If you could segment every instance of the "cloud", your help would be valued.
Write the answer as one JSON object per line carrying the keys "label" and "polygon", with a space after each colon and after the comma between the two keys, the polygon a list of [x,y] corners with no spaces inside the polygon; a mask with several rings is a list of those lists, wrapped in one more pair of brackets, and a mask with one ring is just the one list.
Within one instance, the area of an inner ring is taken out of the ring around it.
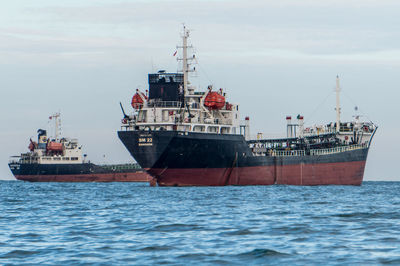
{"label": "cloud", "polygon": [[114,3],[83,6],[67,6],[59,7],[55,4],[38,8],[30,8],[31,15],[40,17],[39,27],[52,29],[50,35],[59,35],[73,39],[90,37],[98,40],[99,46],[103,38],[118,38],[122,47],[124,43],[137,44],[151,48],[159,47],[177,42],[180,23],[185,22],[195,31],[193,35],[194,39],[209,50],[211,45],[219,52],[225,47],[241,50],[250,49],[261,53],[267,50],[285,50],[308,54],[337,54],[374,52],[395,49],[400,46],[400,38],[397,33],[400,22],[395,7],[400,5],[397,1],[391,1],[357,0],[353,1],[333,0],[322,1],[310,0],[302,1],[285,0],[281,1],[253,1],[249,2],[239,1],[127,1],[115,4]]}

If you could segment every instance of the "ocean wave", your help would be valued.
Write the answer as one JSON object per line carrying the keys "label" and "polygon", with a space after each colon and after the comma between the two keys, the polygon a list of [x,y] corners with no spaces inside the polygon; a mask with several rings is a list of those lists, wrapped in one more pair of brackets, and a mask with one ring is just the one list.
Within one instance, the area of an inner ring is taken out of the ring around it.
{"label": "ocean wave", "polygon": [[0,192],[0,206],[0,264],[62,265],[66,264],[129,265],[167,264],[178,265],[194,264],[199,265],[271,265],[332,264],[337,265],[400,264],[400,215],[398,195],[400,183],[368,183],[360,187],[329,186],[325,187],[258,186],[242,187],[167,188],[146,186],[132,183],[90,184],[2,182]]}

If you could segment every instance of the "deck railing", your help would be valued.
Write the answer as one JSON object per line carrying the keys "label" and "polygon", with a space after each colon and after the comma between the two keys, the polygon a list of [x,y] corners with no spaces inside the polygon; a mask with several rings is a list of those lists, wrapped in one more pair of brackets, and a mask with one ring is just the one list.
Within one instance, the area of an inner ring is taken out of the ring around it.
{"label": "deck railing", "polygon": [[113,170],[122,170],[135,169],[139,169],[141,168],[139,164],[131,163],[127,163],[129,164],[121,164],[103,165],[99,165],[103,168]]}
{"label": "deck railing", "polygon": [[38,163],[38,157],[26,156],[21,157],[19,156],[14,156],[9,159],[9,163],[16,163],[29,164]]}
{"label": "deck railing", "polygon": [[305,155],[305,151],[303,150],[271,150],[269,154],[271,156],[279,157],[288,156],[303,156]]}
{"label": "deck railing", "polygon": [[173,108],[180,108],[182,105],[182,103],[178,101],[155,101],[153,102],[149,102],[147,105],[147,107],[156,107]]}
{"label": "deck railing", "polygon": [[[363,149],[367,147],[367,144],[354,144],[356,145],[342,146],[333,148],[323,149],[314,149],[310,150],[310,154],[308,154],[312,156],[319,155],[325,155],[338,153],[355,150],[359,149]],[[299,156],[305,156],[306,154],[305,150],[269,150],[265,155],[269,156],[278,157]],[[254,151],[258,152],[257,148]]]}
{"label": "deck railing", "polygon": [[356,145],[342,146],[333,148],[323,149],[316,149],[310,150],[310,155],[322,155],[338,153],[348,151],[366,148],[366,144],[354,144]]}
{"label": "deck railing", "polygon": [[18,158],[12,157],[14,158],[10,158],[9,161],[10,164],[17,163],[19,163],[19,158]]}

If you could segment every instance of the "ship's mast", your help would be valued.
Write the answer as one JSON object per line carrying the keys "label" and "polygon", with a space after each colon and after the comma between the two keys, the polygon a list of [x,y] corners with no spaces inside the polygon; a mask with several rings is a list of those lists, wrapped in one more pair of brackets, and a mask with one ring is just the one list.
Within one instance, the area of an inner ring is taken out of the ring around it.
{"label": "ship's mast", "polygon": [[187,27],[183,26],[183,59],[182,57],[183,63],[182,61],[183,65],[184,83],[184,88],[185,94],[187,91],[188,75],[188,71],[187,52],[187,39],[189,36],[189,31],[185,28]]}
{"label": "ship's mast", "polygon": [[185,27],[187,26],[183,25],[182,45],[183,46],[177,46],[177,48],[182,48],[183,52],[182,53],[182,58],[178,58],[178,60],[182,60],[182,70],[184,78],[184,83],[183,85],[185,94],[187,93],[188,87],[188,73],[193,71],[189,69],[190,62],[189,61],[194,59],[194,57],[192,58],[188,58],[187,54],[188,52],[188,48],[192,48],[192,46],[188,46],[187,41],[189,37],[189,30]]}
{"label": "ship's mast", "polygon": [[54,119],[55,127],[55,141],[58,142],[59,140],[59,136],[60,132],[59,131],[60,123],[59,119],[60,117],[60,113],[56,113],[49,117],[52,119]]}
{"label": "ship's mast", "polygon": [[340,105],[340,92],[341,90],[340,85],[339,76],[337,76],[336,81],[336,90],[335,88],[336,94],[336,132],[339,132],[340,130],[340,116],[341,112]]}

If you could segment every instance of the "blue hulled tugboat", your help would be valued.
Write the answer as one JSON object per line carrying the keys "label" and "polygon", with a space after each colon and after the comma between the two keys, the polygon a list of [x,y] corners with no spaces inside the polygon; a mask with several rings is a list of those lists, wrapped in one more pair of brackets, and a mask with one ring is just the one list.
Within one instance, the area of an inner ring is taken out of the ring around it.
{"label": "blue hulled tugboat", "polygon": [[38,129],[38,138],[37,142],[30,139],[29,152],[16,156],[12,156],[9,163],[9,167],[16,179],[25,181],[38,182],[145,182],[150,181],[151,177],[137,164],[101,165],[97,165],[86,160],[86,156],[82,154],[81,147],[76,139],[60,138],[58,129],[60,124],[60,114],[56,113],[49,118],[55,121],[55,138],[48,138],[46,130]]}

